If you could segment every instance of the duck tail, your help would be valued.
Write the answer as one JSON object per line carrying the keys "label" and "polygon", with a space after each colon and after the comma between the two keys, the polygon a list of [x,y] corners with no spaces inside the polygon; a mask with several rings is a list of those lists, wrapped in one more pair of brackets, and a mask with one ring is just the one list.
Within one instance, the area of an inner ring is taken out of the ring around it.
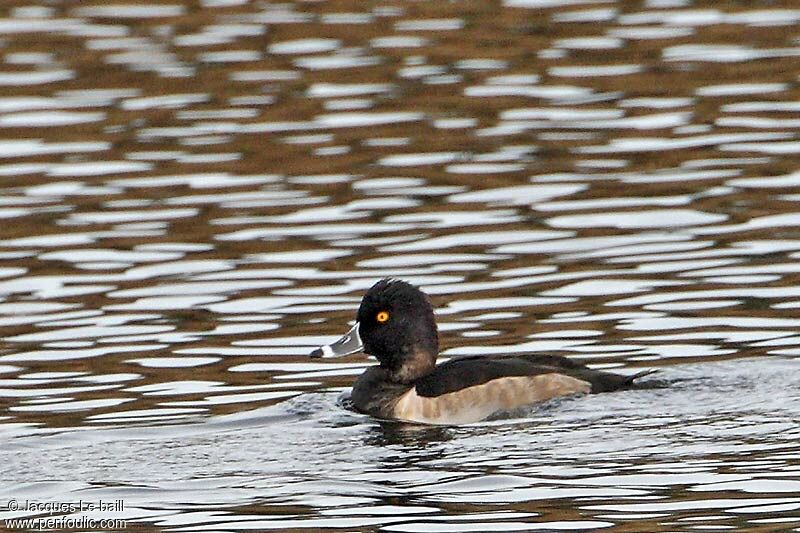
{"label": "duck tail", "polygon": [[627,377],[625,384],[627,386],[634,386],[639,384],[634,382],[643,377],[651,375],[658,372],[658,369],[648,369],[636,373]]}

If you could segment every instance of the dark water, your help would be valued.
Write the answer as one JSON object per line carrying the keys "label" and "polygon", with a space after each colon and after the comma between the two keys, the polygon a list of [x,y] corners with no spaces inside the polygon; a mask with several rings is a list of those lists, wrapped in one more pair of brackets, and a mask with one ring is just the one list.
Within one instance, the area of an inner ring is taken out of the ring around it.
{"label": "dark water", "polygon": [[[106,517],[176,531],[294,530],[419,531],[609,530],[613,531],[800,530],[800,334],[800,162],[800,7],[795,2],[539,0],[368,3],[351,1],[279,3],[213,0],[113,4],[54,0],[37,4],[10,0],[0,10],[0,518],[60,516]],[[422,285],[436,304],[445,356],[480,353],[553,352],[620,373],[658,368],[647,390],[556,400],[513,419],[459,427],[422,427],[376,421],[343,408],[341,396],[370,360],[358,355],[327,363],[307,359],[309,349],[346,331],[364,289],[388,275]],[[124,502],[124,509],[53,513],[11,509],[11,502]]]}

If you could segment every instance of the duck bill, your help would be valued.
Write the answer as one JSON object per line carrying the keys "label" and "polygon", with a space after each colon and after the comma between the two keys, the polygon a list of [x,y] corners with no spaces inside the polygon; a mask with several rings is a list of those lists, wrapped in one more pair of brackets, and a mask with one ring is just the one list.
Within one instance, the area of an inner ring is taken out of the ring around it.
{"label": "duck bill", "polygon": [[363,347],[359,332],[359,324],[357,321],[352,329],[339,339],[331,344],[321,346],[311,352],[310,357],[319,358],[333,358],[345,356],[360,351]]}

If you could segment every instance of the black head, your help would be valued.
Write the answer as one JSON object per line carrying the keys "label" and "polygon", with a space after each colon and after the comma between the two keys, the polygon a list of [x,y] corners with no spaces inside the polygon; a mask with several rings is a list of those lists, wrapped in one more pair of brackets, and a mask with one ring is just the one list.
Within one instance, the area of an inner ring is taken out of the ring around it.
{"label": "black head", "polygon": [[[373,285],[363,297],[357,316],[359,324],[359,333],[366,353],[375,356],[384,368],[401,374],[404,366],[424,366],[426,371],[422,375],[433,369],[438,351],[438,334],[432,306],[424,293],[414,286],[404,281],[392,279],[384,279]],[[421,368],[406,368],[407,373],[416,374]]]}
{"label": "black head", "polygon": [[425,294],[409,283],[393,279],[383,279],[371,287],[363,297],[356,317],[357,323],[351,331],[333,344],[314,350],[311,355],[317,357],[335,357],[356,351],[363,346],[364,352],[375,357],[393,382],[409,383],[433,371],[438,353],[438,334],[432,306]]}

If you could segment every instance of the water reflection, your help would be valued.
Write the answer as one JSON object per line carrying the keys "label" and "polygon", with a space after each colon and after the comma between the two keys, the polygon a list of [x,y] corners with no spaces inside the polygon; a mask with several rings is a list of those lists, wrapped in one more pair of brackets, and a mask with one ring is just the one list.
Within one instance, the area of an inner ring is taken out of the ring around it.
{"label": "water reflection", "polygon": [[[0,499],[124,499],[127,519],[179,530],[341,528],[399,531],[661,529],[797,527],[797,396],[792,378],[800,343],[796,333],[797,183],[796,25],[800,11],[787,5],[650,1],[633,7],[612,2],[509,0],[498,6],[270,4],[208,0],[197,4],[8,6],[0,20],[4,46],[0,79],[0,310],[0,421],[5,469]],[[556,351],[600,368],[659,368],[664,388],[554,402],[518,418],[462,428],[427,428],[375,421],[346,410],[339,397],[371,361],[359,356],[324,364],[305,359],[309,347],[331,339],[353,315],[363,290],[387,275],[422,284],[438,310],[444,355]]]}

